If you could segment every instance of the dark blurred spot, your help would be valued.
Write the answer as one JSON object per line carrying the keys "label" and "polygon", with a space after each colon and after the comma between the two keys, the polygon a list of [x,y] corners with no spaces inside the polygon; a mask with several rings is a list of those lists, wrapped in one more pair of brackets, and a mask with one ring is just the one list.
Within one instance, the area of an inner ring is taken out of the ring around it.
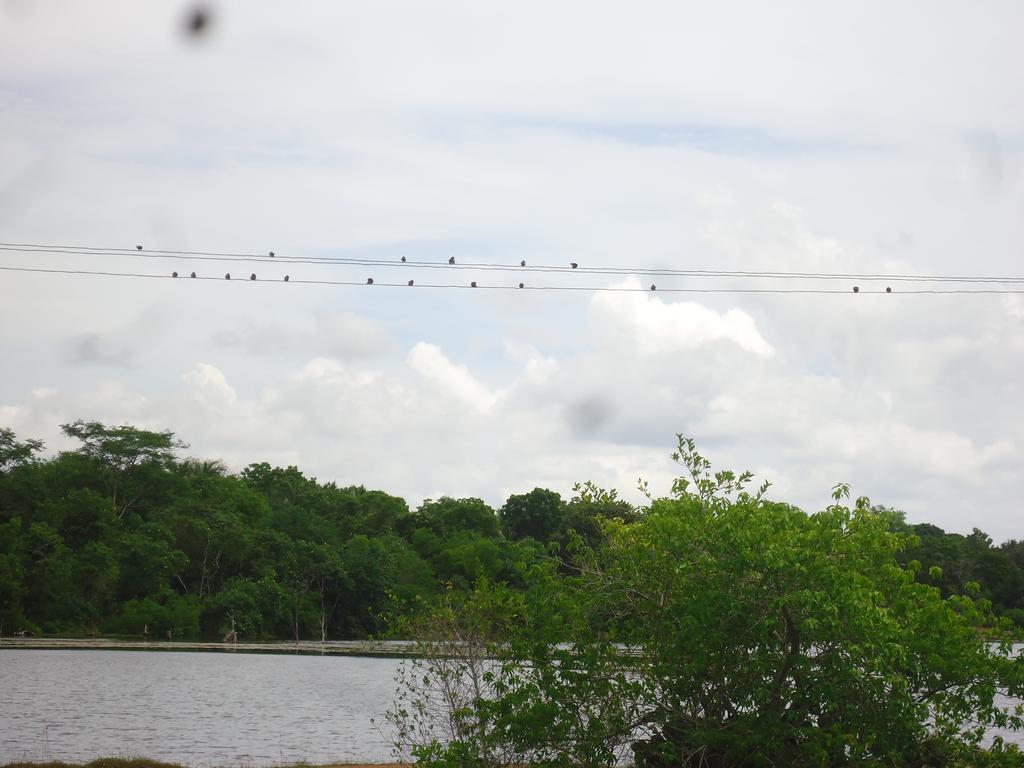
{"label": "dark blurred spot", "polygon": [[185,33],[190,36],[198,38],[204,35],[209,29],[211,22],[211,14],[207,7],[201,5],[197,5],[190,9],[187,13],[185,21]]}
{"label": "dark blurred spot", "polygon": [[119,345],[108,340],[95,333],[86,333],[73,336],[64,346],[64,359],[73,366],[91,366],[130,367],[134,355],[133,351],[126,346]]}
{"label": "dark blurred spot", "polygon": [[569,405],[566,411],[566,417],[571,430],[577,435],[584,437],[592,437],[602,430],[610,421],[613,415],[613,405],[604,398],[599,396],[590,396],[577,401]]}

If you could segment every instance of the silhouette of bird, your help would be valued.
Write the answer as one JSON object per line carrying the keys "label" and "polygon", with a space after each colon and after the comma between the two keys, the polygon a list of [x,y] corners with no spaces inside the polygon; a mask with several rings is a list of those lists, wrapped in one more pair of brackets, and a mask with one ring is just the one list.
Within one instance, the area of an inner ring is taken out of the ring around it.
{"label": "silhouette of bird", "polygon": [[404,263],[407,261],[406,257],[404,256],[401,257],[401,262]]}
{"label": "silhouette of bird", "polygon": [[520,282],[518,285],[518,286],[520,289],[524,288],[524,283]]}
{"label": "silhouette of bird", "polygon": [[275,253],[274,251],[270,251],[269,254],[270,257],[275,257]]}
{"label": "silhouette of bird", "polygon": [[886,287],[886,293],[891,293],[892,291],[891,287]]}
{"label": "silhouette of bird", "polygon": [[454,256],[453,256],[449,258],[448,263],[448,264],[452,265],[455,264],[455,260]]}
{"label": "silhouette of bird", "polygon": [[854,286],[853,288],[853,292],[856,293],[860,292],[859,291],[859,287],[858,286]]}
{"label": "silhouette of bird", "polygon": [[578,264],[575,262],[570,262],[570,265],[572,269],[576,269],[578,268]]}
{"label": "silhouette of bird", "polygon": [[255,273],[251,273],[249,280],[254,281],[257,279]]}
{"label": "silhouette of bird", "polygon": [[172,274],[173,279],[178,277],[178,273],[176,271],[172,272]]}
{"label": "silhouette of bird", "polygon": [[476,288],[477,286],[477,285],[476,281],[472,281],[470,285],[471,285],[472,288]]}
{"label": "silhouette of bird", "polygon": [[520,263],[521,268],[526,266],[526,262],[527,261],[523,260]]}
{"label": "silhouette of bird", "polygon": [[143,247],[142,245],[136,245],[136,249],[140,251],[144,248]]}
{"label": "silhouette of bird", "polygon": [[289,275],[285,275],[283,279],[285,283],[289,281]]}
{"label": "silhouette of bird", "polygon": [[369,278],[367,278],[367,283],[368,285],[372,285],[374,282],[373,278],[371,277]]}
{"label": "silhouette of bird", "polygon": [[408,280],[408,282],[409,287],[414,285],[414,281],[412,279]]}
{"label": "silhouette of bird", "polygon": [[190,275],[191,278],[195,278],[197,277],[196,272],[192,271]]}
{"label": "silhouette of bird", "polygon": [[225,275],[225,279],[230,280],[230,273],[226,273]]}
{"label": "silhouette of bird", "polygon": [[655,284],[651,284],[650,289],[651,291],[655,291],[656,290],[656,286]]}

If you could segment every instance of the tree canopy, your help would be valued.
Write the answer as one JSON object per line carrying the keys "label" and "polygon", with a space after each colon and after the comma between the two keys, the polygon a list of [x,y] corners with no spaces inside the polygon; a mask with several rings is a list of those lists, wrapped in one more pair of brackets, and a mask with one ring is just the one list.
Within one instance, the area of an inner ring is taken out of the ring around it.
{"label": "tree canopy", "polygon": [[[447,672],[448,702],[459,702],[443,740],[418,742],[423,761],[447,765],[604,765],[621,756],[645,765],[976,765],[978,739],[986,726],[1018,726],[1017,716],[1000,708],[996,693],[1021,693],[1020,662],[1010,662],[1004,639],[1018,637],[1024,621],[1024,544],[1015,540],[996,545],[984,532],[948,533],[861,498],[849,504],[847,486],[836,486],[834,504],[811,515],[750,488],[750,475],[713,470],[692,442],[681,438],[674,457],[685,469],[668,494],[636,507],[591,482],[579,484],[570,500],[542,487],[510,496],[497,512],[481,499],[444,496],[415,506],[384,491],[317,481],[297,468],[255,463],[234,474],[220,463],[179,456],[186,446],[172,434],[77,420],[63,427],[81,446],[43,458],[42,443],[0,429],[0,633],[104,634],[170,639],[337,639],[387,635],[461,639],[437,655],[424,647],[433,694]],[[405,701],[429,699],[420,675]],[[467,696],[457,686],[479,672],[478,687]]]}
{"label": "tree canopy", "polygon": [[543,560],[534,565],[524,593],[490,582],[437,608],[422,624],[423,656],[405,676],[392,718],[401,744],[427,765],[614,766],[627,759],[647,768],[678,766],[883,766],[974,765],[989,759],[1018,764],[1020,754],[999,744],[987,754],[979,749],[988,727],[1021,728],[1021,717],[998,696],[1024,694],[1024,671],[1009,642],[984,643],[978,632],[1006,629],[984,597],[943,594],[917,579],[920,563],[901,565],[899,555],[917,545],[914,535],[892,529],[893,516],[871,508],[865,498],[848,507],[849,488],[837,485],[832,506],[810,515],[746,489],[750,475],[712,471],[692,442],[682,439],[675,457],[687,469],[669,496],[654,499],[635,522],[608,521],[603,546],[580,549],[569,576]]}

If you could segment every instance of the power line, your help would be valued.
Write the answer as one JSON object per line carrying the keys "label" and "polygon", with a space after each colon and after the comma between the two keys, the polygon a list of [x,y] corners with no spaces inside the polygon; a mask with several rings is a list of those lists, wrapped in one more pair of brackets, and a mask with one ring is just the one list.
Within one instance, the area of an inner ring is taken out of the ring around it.
{"label": "power line", "polygon": [[1024,289],[965,289],[961,288],[935,289],[867,290],[851,291],[840,289],[793,288],[759,288],[725,287],[718,288],[680,287],[580,286],[535,285],[502,285],[438,283],[411,283],[354,281],[292,278],[288,276],[278,279],[239,276],[232,278],[198,275],[194,277],[182,275],[53,268],[0,266],[0,270],[13,272],[57,274],[76,276],[102,276],[185,281],[196,280],[240,283],[259,282],[263,283],[340,286],[361,286],[371,288],[401,288],[533,291],[605,292],[680,293],[808,294],[829,295],[876,294],[922,295],[953,294],[1024,294]]}
{"label": "power line", "polygon": [[378,267],[395,268],[464,270],[484,272],[523,272],[625,276],[653,276],[773,280],[831,280],[876,282],[883,281],[898,282],[1019,284],[1024,283],[1024,276],[943,275],[737,270],[564,266],[545,264],[510,264],[475,262],[455,263],[363,257],[303,257],[233,252],[114,248],[87,246],[68,246],[26,243],[0,243],[0,251],[65,255],[130,257],[153,259],[181,259],[186,260]]}

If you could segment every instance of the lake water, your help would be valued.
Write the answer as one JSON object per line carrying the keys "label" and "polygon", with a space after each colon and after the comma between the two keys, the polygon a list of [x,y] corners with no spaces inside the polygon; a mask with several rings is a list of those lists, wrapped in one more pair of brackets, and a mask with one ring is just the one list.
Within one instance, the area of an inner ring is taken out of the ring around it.
{"label": "lake water", "polygon": [[[103,756],[139,756],[196,766],[264,766],[284,763],[389,762],[393,760],[383,716],[393,700],[398,659],[368,657],[175,652],[0,649],[0,764],[18,760],[81,761]],[[1021,734],[1003,733],[1007,741],[1024,742]]]}
{"label": "lake water", "polygon": [[264,766],[289,762],[392,762],[388,739],[378,730],[394,697],[394,674],[401,660],[384,658],[212,653],[0,649],[0,763],[25,759],[79,761],[102,756],[140,756],[195,766],[236,765]]}

